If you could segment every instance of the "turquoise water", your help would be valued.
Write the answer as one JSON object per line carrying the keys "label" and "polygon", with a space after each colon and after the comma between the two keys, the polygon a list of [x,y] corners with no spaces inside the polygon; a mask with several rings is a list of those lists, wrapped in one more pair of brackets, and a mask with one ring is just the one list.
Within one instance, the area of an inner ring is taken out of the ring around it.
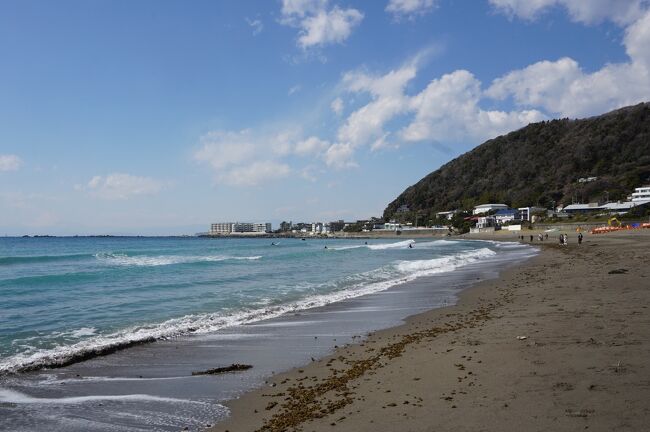
{"label": "turquoise water", "polygon": [[489,258],[498,253],[498,246],[483,242],[436,240],[423,241],[397,240],[207,239],[203,238],[0,238],[0,374],[62,364],[136,343],[192,334],[206,334],[225,327],[252,322],[286,313],[380,291],[415,278],[453,270]]}

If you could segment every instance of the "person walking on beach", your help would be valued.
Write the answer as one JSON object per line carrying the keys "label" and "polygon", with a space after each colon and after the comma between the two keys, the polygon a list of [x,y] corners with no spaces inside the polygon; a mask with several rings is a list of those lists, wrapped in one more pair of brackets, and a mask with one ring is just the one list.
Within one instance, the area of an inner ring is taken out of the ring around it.
{"label": "person walking on beach", "polygon": [[559,237],[559,243],[560,245],[564,245],[564,234],[561,234]]}
{"label": "person walking on beach", "polygon": [[579,233],[578,236],[578,244],[580,245],[582,242],[583,238],[583,234],[581,233]]}
{"label": "person walking on beach", "polygon": [[532,236],[534,235],[530,235],[530,242],[533,242],[534,237]]}

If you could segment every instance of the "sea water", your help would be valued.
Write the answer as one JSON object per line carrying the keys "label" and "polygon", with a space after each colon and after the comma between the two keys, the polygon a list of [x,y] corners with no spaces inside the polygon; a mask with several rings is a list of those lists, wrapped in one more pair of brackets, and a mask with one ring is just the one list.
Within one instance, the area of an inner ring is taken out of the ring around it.
{"label": "sea water", "polygon": [[[60,376],[49,374],[53,369],[97,357],[110,358],[132,347],[159,341],[187,341],[226,336],[231,329],[257,325],[271,319],[370,296],[426,277],[454,274],[472,266],[524,257],[528,252],[520,245],[458,240],[344,239],[127,238],[0,238],[0,414],[5,407],[12,428],[37,429],[75,429],[74,424],[41,418],[32,423],[21,420],[26,416],[36,419],[51,406],[58,405],[59,414],[70,406],[96,409],[95,417],[106,417],[112,404],[120,404],[120,409],[110,415],[131,416],[126,430],[137,426],[146,429],[174,429],[193,418],[223,415],[223,407],[206,398],[194,398],[166,382],[131,389],[147,393],[113,394],[121,392],[109,386],[112,380],[124,381],[132,378],[108,376],[95,377],[105,386],[53,392],[42,390],[54,383],[73,388],[78,379],[64,374]],[[173,404],[175,413],[187,404],[188,416],[171,419],[161,417],[169,408]],[[150,423],[152,417],[135,415],[150,406],[157,412],[155,425]],[[226,350],[235,350],[237,346],[221,344],[217,353],[227,359]],[[160,372],[155,380],[175,380],[174,373]],[[37,398],[24,390],[32,385],[41,389]],[[107,427],[107,420],[94,430],[122,430]],[[87,417],[78,429],[92,429]],[[70,418],[84,417],[78,411],[70,410]],[[262,345],[269,339],[267,334],[255,344]],[[374,328],[365,321],[360,331]],[[131,415],[128,406],[132,401],[137,403]],[[300,328],[309,329],[309,324],[303,321]],[[408,297],[408,289],[403,289],[401,296]],[[373,321],[371,312],[363,320]],[[405,310],[406,316],[417,310]]]}

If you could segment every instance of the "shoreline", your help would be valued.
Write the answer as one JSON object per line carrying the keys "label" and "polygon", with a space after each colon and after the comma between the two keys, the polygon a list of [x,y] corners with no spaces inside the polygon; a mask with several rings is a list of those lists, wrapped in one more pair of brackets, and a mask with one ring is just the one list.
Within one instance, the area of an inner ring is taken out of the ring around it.
{"label": "shoreline", "polygon": [[[402,284],[391,279],[390,288],[375,287],[368,293],[266,319],[225,328],[216,332],[164,340],[97,357],[59,369],[48,369],[7,377],[0,391],[0,411],[4,426],[18,431],[25,427],[25,419],[38,419],[40,429],[60,430],[60,425],[73,419],[76,425],[65,430],[87,430],[79,425],[103,425],[97,430],[110,430],[114,427],[137,427],[145,422],[162,430],[203,430],[206,425],[225,418],[228,414],[221,402],[263,385],[265,379],[279,371],[297,367],[331,353],[337,346],[358,341],[361,335],[400,324],[408,316],[455,302],[457,293],[477,279],[495,278],[501,269],[525,258],[536,252],[529,248],[483,244],[474,246],[467,245],[456,248],[444,243],[432,245],[427,241],[420,252],[408,252],[406,256],[416,259],[415,271],[436,256],[442,256],[439,270]],[[235,363],[254,365],[249,371],[207,376],[195,376],[192,372],[230,365]],[[146,412],[146,418],[129,416],[140,411]],[[68,403],[81,399],[87,402],[79,405]],[[39,400],[48,401],[48,405],[38,406]],[[486,248],[504,253],[487,253]],[[91,400],[104,400],[94,405]],[[442,271],[457,267],[455,271]]]}
{"label": "shoreline", "polygon": [[[543,250],[539,255],[501,273],[497,279],[474,284],[460,293],[456,304],[411,316],[402,325],[372,333],[359,343],[338,348],[331,354],[304,366],[273,376],[267,386],[247,393],[224,404],[231,409],[231,416],[209,430],[217,431],[346,430],[572,430],[587,428],[591,430],[639,430],[650,415],[650,372],[643,369],[643,358],[650,358],[649,325],[646,308],[650,295],[641,290],[647,271],[649,235],[645,233],[619,233],[605,236],[588,236],[582,246],[557,247],[554,236],[544,243],[533,242]],[[627,324],[627,314],[605,318],[605,304],[618,303],[621,309],[632,314],[633,325]],[[630,295],[618,300],[608,289],[623,281]],[[513,240],[500,235],[467,235],[466,239]],[[629,343],[603,342],[614,337],[625,340],[631,332],[636,337]],[[608,318],[615,324],[609,327],[594,322]],[[616,394],[627,392],[625,400],[610,401]],[[625,270],[620,274],[607,272],[618,265]],[[621,376],[632,379],[625,383],[620,383]],[[559,344],[552,335],[564,341]]]}

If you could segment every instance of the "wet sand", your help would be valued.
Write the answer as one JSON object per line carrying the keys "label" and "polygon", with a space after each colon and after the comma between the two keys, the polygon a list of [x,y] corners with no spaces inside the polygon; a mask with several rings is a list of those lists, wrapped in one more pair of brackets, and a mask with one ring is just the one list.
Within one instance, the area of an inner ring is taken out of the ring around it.
{"label": "wet sand", "polygon": [[358,344],[339,348],[331,355],[270,379],[266,386],[227,404],[233,412],[230,419],[214,427],[211,431],[283,431],[287,430],[404,431],[643,431],[649,429],[650,418],[650,230],[585,236],[585,242],[578,247],[574,232],[567,247],[558,247],[555,233],[542,245],[543,253],[529,261],[502,273],[499,279],[483,282],[463,292],[457,305],[415,315],[402,326],[377,332]]}

